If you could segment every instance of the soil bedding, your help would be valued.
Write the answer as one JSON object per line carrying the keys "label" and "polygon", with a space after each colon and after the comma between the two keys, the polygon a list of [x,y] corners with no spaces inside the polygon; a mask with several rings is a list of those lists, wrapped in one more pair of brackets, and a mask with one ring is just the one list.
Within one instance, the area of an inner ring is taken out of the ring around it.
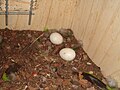
{"label": "soil bedding", "polygon": [[[0,79],[0,90],[99,90],[99,88],[83,78],[84,77],[80,74],[83,72],[87,72],[91,73],[95,76],[101,80],[104,78],[101,72],[99,67],[95,65],[83,49],[81,43],[77,41],[73,34],[72,30],[68,29],[55,30],[55,29],[51,30],[41,31],[29,30],[25,30],[21,31],[17,30],[4,29],[0,30]],[[73,61],[69,61],[69,62],[62,59],[59,55],[59,51],[63,48],[65,48],[66,47],[73,48],[77,54],[76,57]],[[49,37],[51,33],[56,32],[57,32],[61,34],[64,38],[64,42],[63,43],[59,45],[55,45],[50,42]]]}

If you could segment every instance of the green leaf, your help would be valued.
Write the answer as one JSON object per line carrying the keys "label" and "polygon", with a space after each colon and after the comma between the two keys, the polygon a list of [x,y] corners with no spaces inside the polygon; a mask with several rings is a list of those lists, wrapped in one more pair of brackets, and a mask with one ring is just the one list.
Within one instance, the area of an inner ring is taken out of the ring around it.
{"label": "green leaf", "polygon": [[46,27],[44,27],[44,31],[47,32],[48,30],[48,28]]}
{"label": "green leaf", "polygon": [[110,90],[118,90],[115,88],[113,88],[109,86],[107,86],[107,89]]}
{"label": "green leaf", "polygon": [[6,81],[10,81],[10,80],[5,72],[2,77],[3,80]]}

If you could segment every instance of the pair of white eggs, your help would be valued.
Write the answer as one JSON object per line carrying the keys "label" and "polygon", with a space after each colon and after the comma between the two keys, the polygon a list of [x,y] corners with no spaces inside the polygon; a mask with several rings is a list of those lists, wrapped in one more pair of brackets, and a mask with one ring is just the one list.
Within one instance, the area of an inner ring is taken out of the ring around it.
{"label": "pair of white eggs", "polygon": [[[70,48],[64,48],[62,49],[61,49],[59,53],[62,59],[66,60],[67,61],[71,61],[75,58],[76,54],[74,50]],[[54,44],[58,45],[63,43],[63,39],[62,35],[56,32],[55,32],[51,34],[50,37],[50,41]]]}

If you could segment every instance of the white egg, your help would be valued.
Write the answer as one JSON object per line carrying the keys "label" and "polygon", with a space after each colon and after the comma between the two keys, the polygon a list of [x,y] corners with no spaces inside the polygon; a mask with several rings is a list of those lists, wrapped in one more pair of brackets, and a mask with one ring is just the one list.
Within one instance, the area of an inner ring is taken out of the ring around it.
{"label": "white egg", "polygon": [[53,44],[57,44],[57,45],[62,43],[63,42],[63,38],[62,35],[56,32],[54,34],[53,32],[50,36],[50,40]]}
{"label": "white egg", "polygon": [[62,48],[64,49],[60,50],[59,55],[60,53],[61,58],[67,61],[71,61],[75,58],[76,54],[74,50],[70,48]]}

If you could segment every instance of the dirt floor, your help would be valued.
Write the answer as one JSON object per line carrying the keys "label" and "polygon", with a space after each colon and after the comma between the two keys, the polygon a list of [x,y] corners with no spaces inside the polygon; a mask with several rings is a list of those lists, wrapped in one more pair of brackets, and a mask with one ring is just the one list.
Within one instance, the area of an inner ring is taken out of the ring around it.
{"label": "dirt floor", "polygon": [[[14,31],[6,29],[3,30],[0,30],[0,81],[0,90],[99,90],[99,88],[88,81],[82,78],[82,72],[87,72],[91,73],[95,76],[101,80],[104,78],[101,72],[99,67],[95,65],[85,52],[82,47],[82,44],[76,40],[71,29],[62,29],[58,31],[56,30],[35,31],[26,30],[24,31]],[[75,59],[73,61],[69,61],[69,62],[62,59],[59,55],[59,51],[65,47],[73,48],[77,54]],[[57,45],[52,44],[49,39],[50,34],[54,32],[59,32],[64,38],[64,43]]]}

